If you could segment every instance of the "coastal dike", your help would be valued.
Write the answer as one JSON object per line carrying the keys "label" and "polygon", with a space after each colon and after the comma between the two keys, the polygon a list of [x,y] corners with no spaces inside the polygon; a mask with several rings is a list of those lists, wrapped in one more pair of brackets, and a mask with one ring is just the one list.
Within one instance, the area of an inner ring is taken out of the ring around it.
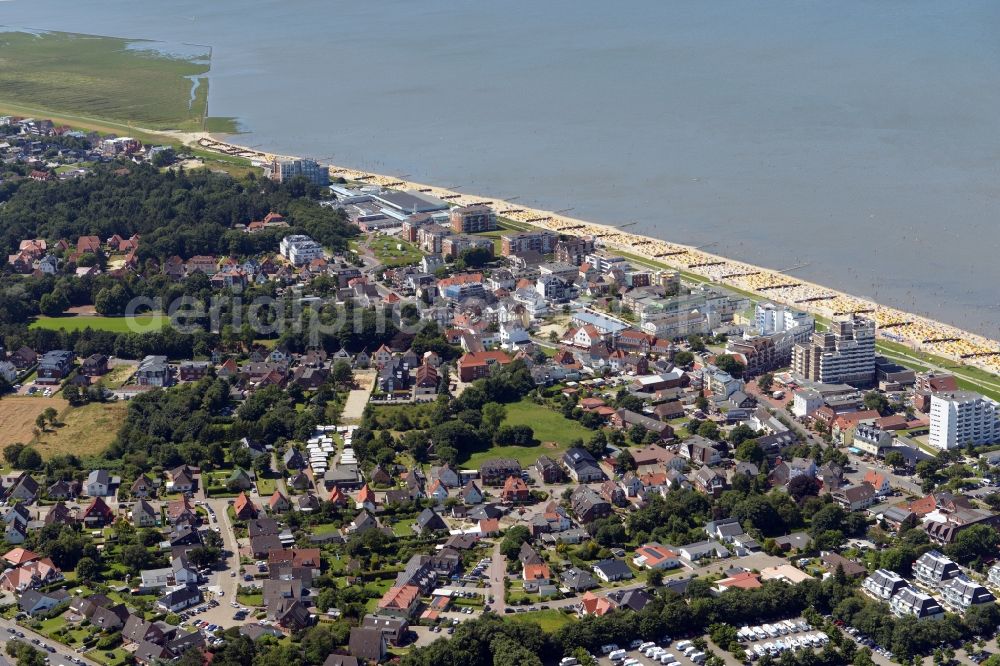
{"label": "coastal dike", "polygon": [[[499,216],[514,223],[519,228],[536,227],[568,235],[591,236],[607,249],[617,251],[648,266],[677,269],[689,277],[726,286],[752,295],[758,299],[789,305],[826,320],[849,314],[862,314],[875,319],[880,339],[907,347],[912,350],[938,356],[994,374],[1000,374],[1000,342],[940,322],[792,277],[781,272],[748,264],[705,252],[693,247],[626,232],[612,226],[576,219],[554,212],[541,210],[376,173],[330,165],[330,177],[378,185],[387,188],[420,191],[457,205],[481,203],[491,205]],[[253,160],[266,161],[282,157],[203,136],[198,138],[198,146],[203,149]]]}

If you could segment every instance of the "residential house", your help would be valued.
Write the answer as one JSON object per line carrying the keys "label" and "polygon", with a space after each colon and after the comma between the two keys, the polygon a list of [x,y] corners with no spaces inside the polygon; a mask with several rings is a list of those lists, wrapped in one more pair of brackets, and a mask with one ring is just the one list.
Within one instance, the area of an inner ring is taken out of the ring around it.
{"label": "residential house", "polygon": [[154,527],[158,525],[160,521],[160,514],[149,502],[144,499],[139,499],[131,510],[133,524],[137,527]]}
{"label": "residential house", "polygon": [[140,474],[131,485],[130,490],[132,496],[138,498],[149,498],[155,496],[155,487],[151,479],[144,474]]}
{"label": "residential house", "polygon": [[913,616],[919,619],[941,619],[944,615],[944,610],[934,598],[911,587],[907,586],[899,590],[889,601],[890,610],[898,617]]}
{"label": "residential house", "polygon": [[501,500],[505,503],[524,503],[530,500],[530,490],[524,480],[520,477],[510,476],[507,479],[501,492]]}
{"label": "residential house", "polygon": [[382,597],[377,604],[378,612],[390,616],[408,618],[413,616],[419,603],[420,595],[420,588],[415,585],[393,586]]}
{"label": "residential house", "polygon": [[245,492],[241,492],[234,502],[233,506],[234,514],[238,520],[244,521],[257,517],[258,512],[257,508],[246,494]]}
{"label": "residential house", "polygon": [[870,596],[876,599],[884,601],[888,601],[899,591],[907,586],[907,582],[895,572],[887,569],[878,569],[865,579],[862,583],[862,590]]}
{"label": "residential house", "polygon": [[593,565],[593,570],[596,576],[607,583],[630,579],[634,577],[634,574],[625,562],[618,559],[611,558],[600,561]]}
{"label": "residential house", "polygon": [[611,504],[587,486],[581,484],[573,490],[570,497],[570,502],[574,515],[583,523],[588,523],[611,514]]}
{"label": "residential house", "polygon": [[678,555],[675,551],[669,549],[658,543],[648,543],[636,549],[633,559],[633,563],[637,568],[642,568],[662,570],[675,568],[681,565]]}
{"label": "residential house", "polygon": [[[352,656],[358,660],[364,660],[365,662],[376,663],[382,662],[386,657],[388,653],[387,639],[380,629],[373,627],[353,627],[350,632],[348,648]],[[332,655],[326,659],[331,660]]]}
{"label": "residential house", "polygon": [[577,567],[572,567],[564,571],[561,576],[561,580],[564,586],[576,593],[583,592],[599,586],[591,573]]}
{"label": "residential house", "polygon": [[882,497],[892,494],[892,489],[889,480],[888,475],[877,472],[876,470],[871,469],[864,475],[864,482],[869,483],[874,489],[877,497]]}
{"label": "residential house", "polygon": [[571,478],[578,483],[586,483],[603,480],[605,476],[597,463],[596,459],[587,451],[577,447],[573,447],[564,454],[562,460]]}
{"label": "residential house", "polygon": [[504,458],[485,460],[480,467],[480,478],[483,483],[487,485],[501,485],[506,482],[506,479],[511,476],[521,477],[521,468],[520,464],[517,460]]}
{"label": "residential house", "polygon": [[93,497],[106,497],[114,494],[118,485],[120,484],[120,479],[111,476],[107,470],[101,469],[90,471],[85,484],[87,495]]}
{"label": "residential house", "polygon": [[863,482],[859,484],[842,488],[832,493],[833,499],[844,508],[850,511],[858,511],[869,507],[875,502],[877,495],[871,483]]}
{"label": "residential house", "polygon": [[64,590],[58,590],[43,592],[32,589],[27,589],[22,593],[18,599],[18,608],[32,616],[40,615],[49,611],[61,604],[68,604],[70,598],[68,593]]}
{"label": "residential house", "polygon": [[961,571],[957,564],[937,550],[932,550],[925,553],[916,560],[913,565],[913,575],[916,580],[929,588],[936,589],[942,587],[945,582],[960,575]]}
{"label": "residential house", "polygon": [[707,466],[703,466],[692,474],[692,483],[695,488],[701,492],[716,497],[722,494],[726,487],[726,480],[724,475],[720,470]]}
{"label": "residential house", "polygon": [[90,504],[84,510],[81,516],[81,519],[85,526],[90,529],[107,526],[114,522],[114,512],[105,502],[101,497],[94,497]]}

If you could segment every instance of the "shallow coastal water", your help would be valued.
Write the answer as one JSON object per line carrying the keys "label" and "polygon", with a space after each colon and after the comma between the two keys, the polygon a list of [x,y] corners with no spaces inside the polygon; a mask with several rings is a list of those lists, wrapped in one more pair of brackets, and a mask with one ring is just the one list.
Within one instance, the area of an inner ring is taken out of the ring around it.
{"label": "shallow coastal water", "polygon": [[803,0],[685,2],[670,0],[458,3],[439,0],[350,3],[337,0],[15,0],[0,5],[0,24],[212,45],[211,115],[238,117],[249,133],[238,142],[399,175],[498,197],[521,196],[521,202],[611,224],[637,222],[629,230],[696,245],[717,242],[707,250],[779,269],[802,265],[794,275],[1000,338],[1000,228],[997,224],[1000,195],[1000,4],[987,1],[853,0],[837,3]]}

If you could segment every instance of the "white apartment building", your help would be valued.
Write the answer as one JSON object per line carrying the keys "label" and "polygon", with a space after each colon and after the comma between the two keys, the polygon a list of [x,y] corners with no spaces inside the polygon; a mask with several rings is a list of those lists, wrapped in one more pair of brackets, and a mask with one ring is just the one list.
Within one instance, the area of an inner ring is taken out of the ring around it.
{"label": "white apartment building", "polygon": [[875,381],[875,321],[863,317],[855,316],[847,319],[834,321],[829,332],[814,332],[810,341],[794,345],[792,359],[792,368],[794,373],[809,380],[829,384],[872,385]]}
{"label": "white apartment building", "polygon": [[292,160],[276,160],[271,163],[268,172],[271,179],[280,182],[286,182],[296,177],[303,177],[315,185],[323,186],[329,184],[329,174],[326,168],[313,160],[305,159],[296,159]]}
{"label": "white apartment building", "polygon": [[991,443],[1000,440],[1000,404],[977,393],[966,391],[958,391],[946,393],[936,393],[931,395],[930,426],[929,444],[940,449],[953,449],[972,443],[977,445]]}
{"label": "white apartment building", "polygon": [[324,256],[322,247],[308,236],[302,235],[291,235],[283,238],[279,245],[279,251],[293,264],[297,266],[306,264],[316,258],[320,258]]}
{"label": "white apartment building", "polygon": [[718,317],[711,317],[696,310],[692,311],[663,315],[651,319],[642,324],[641,331],[660,339],[672,340],[686,337],[693,334],[703,334],[710,333],[713,326],[719,323]]}
{"label": "white apartment building", "polygon": [[786,307],[768,302],[757,304],[755,308],[755,328],[760,335],[766,335],[793,330],[802,327],[806,330],[812,330],[814,323],[813,317],[807,313],[790,309]]}

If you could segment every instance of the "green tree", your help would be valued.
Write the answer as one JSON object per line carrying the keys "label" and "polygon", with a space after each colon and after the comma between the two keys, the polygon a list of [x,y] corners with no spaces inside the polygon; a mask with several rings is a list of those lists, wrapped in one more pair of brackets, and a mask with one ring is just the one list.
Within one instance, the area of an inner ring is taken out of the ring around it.
{"label": "green tree", "polygon": [[719,369],[735,378],[741,378],[745,369],[745,365],[739,361],[734,356],[727,354],[720,354],[715,357],[715,364]]}
{"label": "green tree", "polygon": [[765,393],[770,393],[773,386],[774,377],[773,373],[768,372],[758,377],[757,384],[761,391]]}
{"label": "green tree", "polygon": [[765,454],[755,439],[748,439],[738,445],[735,452],[735,456],[737,460],[751,462],[758,465],[764,461]]}
{"label": "green tree", "polygon": [[905,457],[898,451],[891,451],[885,454],[885,463],[892,468],[897,469],[903,467],[905,464]]}
{"label": "green tree", "polygon": [[688,351],[678,351],[674,356],[673,362],[676,366],[683,367],[689,366],[694,360],[694,354]]}
{"label": "green tree", "polygon": [[753,439],[757,436],[757,432],[745,423],[740,423],[729,433],[728,440],[734,447],[738,447],[745,441]]}
{"label": "green tree", "polygon": [[488,402],[482,406],[482,416],[481,427],[487,432],[493,433],[499,429],[506,415],[506,410],[503,405],[495,402]]}
{"label": "green tree", "polygon": [[69,308],[70,304],[65,294],[61,291],[55,291],[49,293],[43,294],[39,302],[39,308],[43,315],[52,317],[59,316]]}
{"label": "green tree", "polygon": [[25,447],[19,452],[17,460],[17,468],[24,470],[38,470],[42,465],[42,459],[40,454],[32,447]]}
{"label": "green tree", "polygon": [[346,387],[353,384],[353,372],[349,364],[342,360],[335,363],[331,371],[331,379],[336,385]]}
{"label": "green tree", "polygon": [[501,552],[508,560],[517,559],[522,544],[530,540],[530,533],[527,527],[523,525],[516,525],[506,531],[500,545]]}
{"label": "green tree", "polygon": [[890,412],[890,405],[886,396],[878,391],[869,391],[864,396],[863,401],[865,409],[878,411],[880,414],[885,415]]}
{"label": "green tree", "polygon": [[616,460],[616,472],[621,475],[623,475],[627,472],[634,471],[638,468],[635,460],[631,453],[626,449],[622,449]]}
{"label": "green tree", "polygon": [[697,434],[707,439],[716,440],[719,438],[720,430],[717,424],[712,421],[703,421],[698,429]]}
{"label": "green tree", "polygon": [[92,559],[87,557],[82,557],[77,563],[75,570],[78,579],[85,582],[91,582],[96,580],[100,572],[100,568],[96,562]]}
{"label": "green tree", "polygon": [[1000,541],[1000,536],[992,527],[980,524],[969,527],[959,532],[954,541],[945,547],[946,554],[961,564],[968,564],[977,559],[982,559],[995,556],[997,546]]}
{"label": "green tree", "polygon": [[26,445],[21,443],[14,443],[4,447],[3,451],[4,459],[8,465],[15,466],[17,465],[18,459],[20,454],[24,449]]}

